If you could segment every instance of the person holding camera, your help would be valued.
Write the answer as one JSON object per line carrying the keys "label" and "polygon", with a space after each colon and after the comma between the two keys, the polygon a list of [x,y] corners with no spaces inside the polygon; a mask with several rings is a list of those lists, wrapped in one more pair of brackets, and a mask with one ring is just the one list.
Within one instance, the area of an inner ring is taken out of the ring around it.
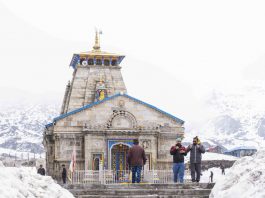
{"label": "person holding camera", "polygon": [[[197,137],[193,138],[193,144],[192,144],[187,147],[186,153],[190,152],[190,166],[192,182],[198,182],[200,181],[201,171],[201,163],[202,153],[205,153],[205,149],[203,145],[201,143],[198,137],[196,136]],[[195,176],[196,174],[196,178]]]}
{"label": "person holding camera", "polygon": [[174,182],[184,183],[184,173],[185,169],[184,160],[184,156],[186,155],[186,151],[185,147],[181,145],[181,138],[177,138],[176,141],[176,145],[171,147],[170,152],[171,155],[173,155],[173,164]]}

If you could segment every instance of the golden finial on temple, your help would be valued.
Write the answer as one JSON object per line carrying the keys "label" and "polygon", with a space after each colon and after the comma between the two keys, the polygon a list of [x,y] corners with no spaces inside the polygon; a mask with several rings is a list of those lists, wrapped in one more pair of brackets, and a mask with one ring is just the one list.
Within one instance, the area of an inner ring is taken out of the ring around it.
{"label": "golden finial on temple", "polygon": [[94,51],[100,51],[100,41],[99,34],[102,34],[102,32],[100,29],[99,32],[96,28],[96,32],[94,33],[96,33],[95,38],[95,43],[93,47]]}

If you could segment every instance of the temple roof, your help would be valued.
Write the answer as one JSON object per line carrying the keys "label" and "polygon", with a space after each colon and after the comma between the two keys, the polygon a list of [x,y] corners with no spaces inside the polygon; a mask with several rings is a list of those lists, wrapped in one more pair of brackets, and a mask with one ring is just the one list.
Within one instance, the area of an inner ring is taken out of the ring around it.
{"label": "temple roof", "polygon": [[106,56],[115,57],[123,56],[125,55],[121,55],[113,53],[112,53],[101,51],[97,51],[91,50],[93,51],[83,52],[79,53],[80,56],[88,56],[86,55],[91,56],[100,56],[98,57],[102,56]]}
{"label": "temple roof", "polygon": [[120,93],[106,98],[100,101],[99,101],[89,104],[77,109],[70,112],[66,113],[54,118],[52,122],[44,126],[47,127],[45,128],[52,126],[55,122],[64,118],[82,111],[86,109],[88,109],[97,105],[105,102],[106,101],[113,99],[120,96],[123,96],[133,100],[138,103],[142,104],[155,110],[171,118],[177,122],[181,124],[184,124],[184,121],[162,110],[152,105],[135,98],[126,94],[122,94]]}
{"label": "temple roof", "polygon": [[92,58],[92,59],[99,58],[105,59],[107,58],[112,59],[116,59],[118,62],[119,65],[121,61],[122,61],[125,56],[123,55],[101,51],[100,47],[99,36],[99,35],[101,32],[96,31],[95,42],[95,43],[92,50],[91,51],[83,52],[78,53],[74,54],[70,64],[71,67],[76,68],[76,64],[79,62],[80,58],[87,58],[85,59]]}

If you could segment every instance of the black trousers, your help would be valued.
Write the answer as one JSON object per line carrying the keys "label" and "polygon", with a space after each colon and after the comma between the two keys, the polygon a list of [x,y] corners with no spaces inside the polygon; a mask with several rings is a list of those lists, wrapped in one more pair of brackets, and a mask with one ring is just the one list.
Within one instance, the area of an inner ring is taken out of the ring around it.
{"label": "black trousers", "polygon": [[62,180],[63,178],[63,182],[65,185],[66,181],[66,176],[64,177],[63,175]]}
{"label": "black trousers", "polygon": [[193,182],[197,181],[198,182],[200,181],[201,169],[201,163],[191,163],[190,166],[191,173],[191,177]]}

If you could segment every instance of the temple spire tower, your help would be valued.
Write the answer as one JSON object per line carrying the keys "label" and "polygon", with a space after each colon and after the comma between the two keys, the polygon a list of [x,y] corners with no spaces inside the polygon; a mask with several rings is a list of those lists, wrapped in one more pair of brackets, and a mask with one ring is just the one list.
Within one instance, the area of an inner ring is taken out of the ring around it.
{"label": "temple spire tower", "polygon": [[100,41],[99,34],[103,34],[101,33],[103,32],[96,30],[95,37],[95,43],[93,47],[93,51],[95,52],[99,52],[100,50]]}
{"label": "temple spire tower", "polygon": [[70,65],[73,69],[73,75],[72,80],[66,88],[62,106],[61,110],[61,114],[69,112],[84,106],[122,92],[123,93],[128,93],[124,83],[121,72],[121,62],[125,56],[123,55],[101,51],[100,42],[100,37],[101,31],[96,30],[95,38],[95,42],[93,47],[91,51],[78,53],[74,54],[72,59]]}

